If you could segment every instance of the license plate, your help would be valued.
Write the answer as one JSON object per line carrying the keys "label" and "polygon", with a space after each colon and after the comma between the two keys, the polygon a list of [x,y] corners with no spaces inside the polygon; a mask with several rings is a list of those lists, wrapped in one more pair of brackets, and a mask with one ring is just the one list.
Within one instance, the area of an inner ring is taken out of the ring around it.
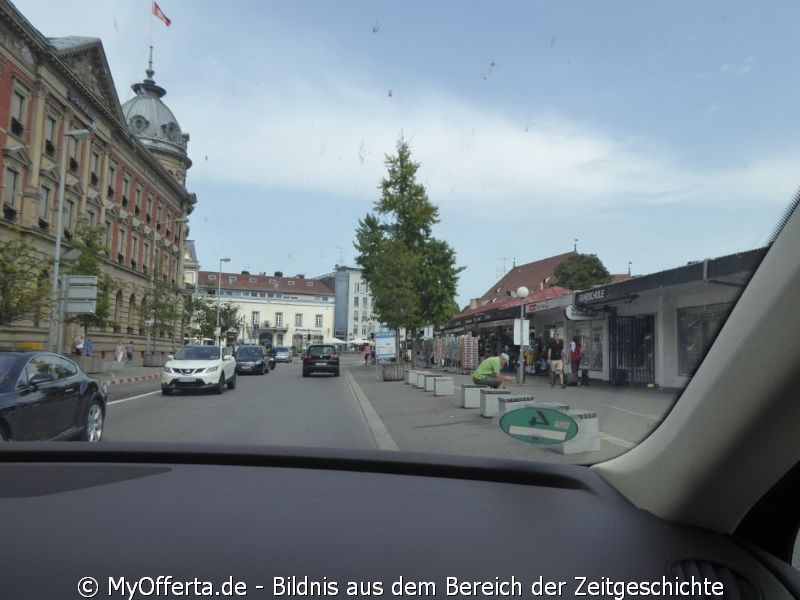
{"label": "license plate", "polygon": [[327,362],[316,362],[316,366],[327,366]]}
{"label": "license plate", "polygon": [[185,383],[191,383],[195,382],[195,378],[191,377],[181,377],[177,380],[180,382]]}

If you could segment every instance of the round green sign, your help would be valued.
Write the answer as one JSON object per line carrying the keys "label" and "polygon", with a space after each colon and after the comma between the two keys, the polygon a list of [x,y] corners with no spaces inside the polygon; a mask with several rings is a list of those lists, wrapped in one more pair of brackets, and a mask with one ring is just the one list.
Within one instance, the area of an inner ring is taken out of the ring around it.
{"label": "round green sign", "polygon": [[572,417],[562,412],[550,408],[526,407],[507,412],[500,420],[500,427],[509,435],[523,442],[548,445],[563,443],[575,437],[578,432],[578,425]]}

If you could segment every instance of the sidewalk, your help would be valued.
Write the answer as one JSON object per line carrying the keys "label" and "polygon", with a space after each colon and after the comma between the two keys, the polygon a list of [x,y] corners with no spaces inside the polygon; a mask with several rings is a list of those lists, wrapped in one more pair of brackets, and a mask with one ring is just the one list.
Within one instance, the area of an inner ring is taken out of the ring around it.
{"label": "sidewalk", "polygon": [[470,376],[433,369],[429,371],[453,377],[455,389],[453,396],[438,396],[402,382],[385,382],[380,380],[375,367],[352,365],[347,371],[366,396],[394,442],[400,449],[440,453],[450,453],[568,463],[595,463],[620,454],[635,445],[655,427],[674,402],[675,394],[646,389],[609,386],[599,381],[596,385],[561,388],[559,384],[552,388],[546,376],[528,376],[524,384],[510,383],[511,394],[533,394],[536,403],[559,402],[574,408],[590,410],[598,415],[602,446],[598,452],[564,455],[549,447],[521,442],[504,433],[499,426],[499,419],[483,417],[480,410],[461,408],[461,385],[472,382]]}

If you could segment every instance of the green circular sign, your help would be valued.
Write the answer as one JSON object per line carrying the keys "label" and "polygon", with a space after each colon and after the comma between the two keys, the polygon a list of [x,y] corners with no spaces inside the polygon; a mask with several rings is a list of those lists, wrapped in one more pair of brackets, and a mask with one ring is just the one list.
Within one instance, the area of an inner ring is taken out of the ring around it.
{"label": "green circular sign", "polygon": [[507,412],[500,420],[500,426],[504,432],[518,440],[529,443],[548,445],[563,443],[575,437],[578,432],[577,422],[567,414],[550,408],[526,407]]}

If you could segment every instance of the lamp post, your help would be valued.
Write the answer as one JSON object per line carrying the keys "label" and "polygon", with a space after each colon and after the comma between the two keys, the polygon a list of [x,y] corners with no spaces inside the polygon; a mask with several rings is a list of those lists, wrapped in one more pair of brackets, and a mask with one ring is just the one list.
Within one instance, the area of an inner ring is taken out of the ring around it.
{"label": "lamp post", "polygon": [[529,290],[526,286],[521,286],[516,290],[516,294],[520,301],[520,347],[518,365],[517,383],[521,385],[524,377],[524,358],[523,349],[526,344],[524,328],[524,299],[529,295]]}
{"label": "lamp post", "polygon": [[217,341],[218,345],[221,345],[220,313],[220,305],[221,283],[221,271],[223,262],[230,262],[231,259],[226,257],[226,258],[219,258],[218,281],[217,299],[216,314],[216,321]]}
{"label": "lamp post", "polygon": [[[61,247],[66,171],[66,159],[67,155],[66,140],[70,137],[80,140],[88,137],[93,133],[87,129],[67,130],[63,134],[60,164],[60,177],[58,191],[58,197],[56,242],[54,258],[52,285],[52,301],[48,334],[48,351],[54,351],[53,341],[57,308],[61,300],[60,295],[60,289],[59,274]],[[61,351],[58,347],[55,351]]]}
{"label": "lamp post", "polygon": [[[152,299],[155,302],[155,293],[154,295],[156,266],[155,262],[156,234],[159,225],[167,223],[182,223],[188,221],[188,217],[182,217],[172,220],[167,220],[159,222],[153,224],[150,255],[151,260],[150,271],[150,287]],[[147,330],[146,349],[150,353],[150,331],[155,322],[155,313],[151,310],[145,323]],[[155,352],[155,334],[153,334],[153,347],[152,352]]]}

